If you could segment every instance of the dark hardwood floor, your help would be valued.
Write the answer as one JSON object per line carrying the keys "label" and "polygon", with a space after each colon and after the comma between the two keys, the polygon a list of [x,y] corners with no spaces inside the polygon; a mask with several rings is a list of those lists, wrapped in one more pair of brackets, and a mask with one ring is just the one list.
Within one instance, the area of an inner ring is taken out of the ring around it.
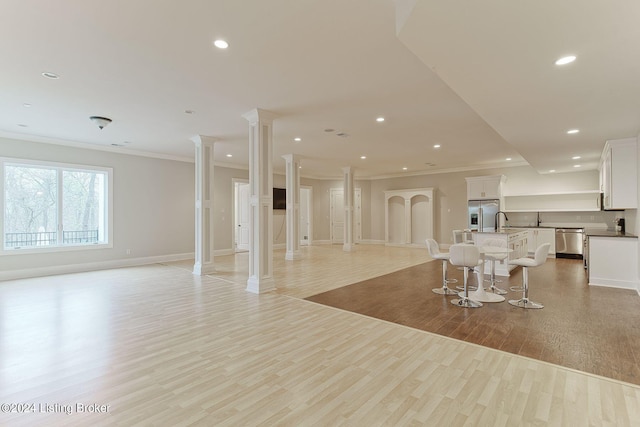
{"label": "dark hardwood floor", "polygon": [[[609,288],[588,286],[581,260],[551,259],[541,266],[529,270],[530,300],[545,304],[542,310],[527,310],[511,306],[506,301],[501,303],[485,303],[483,307],[474,309],[459,308],[448,302],[455,297],[437,295],[430,290],[441,285],[441,262],[434,261],[309,297],[308,300],[492,348],[635,384],[640,384],[640,297],[635,291]],[[503,277],[499,286],[504,289],[521,283],[522,273],[519,267],[508,279]],[[462,272],[449,265],[449,276],[462,282]],[[518,299],[521,292],[509,292],[506,299]],[[476,283],[474,276],[469,283]]]}

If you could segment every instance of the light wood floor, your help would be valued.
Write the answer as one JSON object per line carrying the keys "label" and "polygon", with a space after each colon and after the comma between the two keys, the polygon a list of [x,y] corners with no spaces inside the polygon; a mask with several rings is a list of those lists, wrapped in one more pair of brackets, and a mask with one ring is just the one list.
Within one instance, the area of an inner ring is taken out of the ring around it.
{"label": "light wood floor", "polygon": [[[119,425],[202,426],[275,425],[293,426],[452,425],[594,425],[629,426],[640,425],[640,388],[630,385],[306,301],[301,298],[427,261],[425,250],[362,245],[354,253],[343,253],[339,246],[303,247],[304,260],[284,261],[284,251],[276,251],[275,275],[279,291],[259,296],[245,292],[247,254],[217,258],[218,274],[204,277],[192,276],[188,262],[22,280],[0,283],[0,403],[35,404],[35,413],[0,413],[0,425]],[[77,403],[109,405],[107,414],[77,413]],[[59,412],[71,404],[71,416]],[[41,413],[48,408],[58,413]]]}

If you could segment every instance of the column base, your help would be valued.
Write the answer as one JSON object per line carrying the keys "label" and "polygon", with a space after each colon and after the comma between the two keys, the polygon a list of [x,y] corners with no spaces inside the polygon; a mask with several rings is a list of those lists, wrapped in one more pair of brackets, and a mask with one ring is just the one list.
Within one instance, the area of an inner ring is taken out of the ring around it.
{"label": "column base", "polygon": [[194,265],[193,270],[193,274],[201,276],[210,274],[214,274],[216,272],[214,264],[203,264],[196,262]]}
{"label": "column base", "polygon": [[265,293],[276,289],[275,283],[273,278],[260,279],[254,276],[248,278],[246,291],[257,294]]}
{"label": "column base", "polygon": [[355,245],[353,244],[349,244],[345,243],[344,245],[343,243],[343,251],[350,252],[355,250]]}

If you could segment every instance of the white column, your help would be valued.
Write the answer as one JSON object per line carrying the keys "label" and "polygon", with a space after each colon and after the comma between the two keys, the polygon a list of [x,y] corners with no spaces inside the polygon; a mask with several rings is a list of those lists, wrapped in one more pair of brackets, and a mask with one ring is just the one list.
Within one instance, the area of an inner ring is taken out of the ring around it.
{"label": "white column", "polygon": [[249,121],[249,178],[250,212],[249,265],[249,276],[246,290],[253,293],[263,293],[275,289],[275,283],[273,279],[273,211],[272,142],[272,125],[275,114],[259,109],[255,109],[242,116]]}
{"label": "white column", "polygon": [[412,243],[412,218],[411,201],[410,196],[405,196],[405,240],[404,244],[408,244]]}
{"label": "white column", "polygon": [[195,194],[195,260],[193,274],[198,275],[205,275],[215,272],[214,263],[214,146],[216,139],[211,137],[199,135],[191,139],[195,144],[195,181],[196,185]]}
{"label": "white column", "polygon": [[286,251],[285,260],[293,260],[301,258],[301,254],[299,248],[300,244],[299,233],[300,203],[300,172],[299,174],[300,161],[299,157],[293,154],[282,155],[286,162]]}
{"label": "white column", "polygon": [[344,188],[343,195],[344,193],[344,238],[343,251],[351,251],[355,250],[354,241],[354,207],[355,191],[354,187],[353,170],[352,166],[343,168]]}

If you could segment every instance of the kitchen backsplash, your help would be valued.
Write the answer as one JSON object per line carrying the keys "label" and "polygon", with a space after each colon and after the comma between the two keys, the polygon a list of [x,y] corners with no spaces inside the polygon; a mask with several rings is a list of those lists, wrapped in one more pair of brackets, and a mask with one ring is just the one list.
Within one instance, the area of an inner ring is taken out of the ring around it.
{"label": "kitchen backsplash", "polygon": [[[540,226],[561,227],[589,227],[613,229],[615,219],[621,217],[625,217],[625,211],[587,211],[583,212],[540,212]],[[511,212],[507,214],[509,219],[508,225],[513,226],[536,226],[538,212]]]}

